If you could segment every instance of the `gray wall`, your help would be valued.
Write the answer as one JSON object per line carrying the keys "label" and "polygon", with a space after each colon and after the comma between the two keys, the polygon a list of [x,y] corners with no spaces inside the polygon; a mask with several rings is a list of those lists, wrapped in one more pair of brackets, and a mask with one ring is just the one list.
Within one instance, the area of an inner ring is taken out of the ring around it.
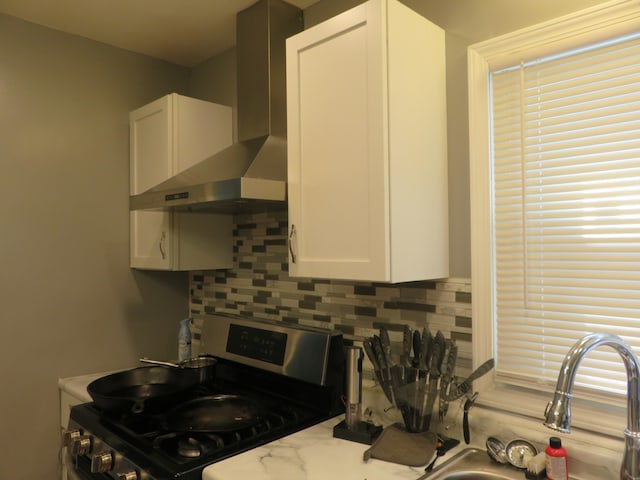
{"label": "gray wall", "polygon": [[0,215],[0,254],[2,274],[0,288],[0,412],[4,434],[0,440],[0,478],[19,480],[54,479],[58,474],[58,378],[133,366],[141,355],[170,359],[176,350],[177,321],[188,313],[188,279],[185,273],[133,272],[128,266],[128,112],[164,94],[188,89],[189,70],[176,66],[0,15],[0,159],[2,163]]}

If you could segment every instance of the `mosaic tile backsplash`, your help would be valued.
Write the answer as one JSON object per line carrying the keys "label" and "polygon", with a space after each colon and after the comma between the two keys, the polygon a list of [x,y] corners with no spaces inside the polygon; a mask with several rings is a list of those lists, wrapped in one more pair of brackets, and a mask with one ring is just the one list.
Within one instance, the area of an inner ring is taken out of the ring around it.
{"label": "mosaic tile backsplash", "polygon": [[338,280],[295,278],[288,275],[287,228],[287,211],[283,210],[265,213],[243,214],[234,216],[234,268],[229,270],[195,271],[190,273],[190,310],[194,326],[194,348],[198,351],[198,329],[207,314],[225,313],[340,330],[346,339],[359,343],[364,338],[377,334],[380,325],[387,325],[393,343],[399,345],[404,324],[421,330],[426,324],[434,334],[439,328],[447,337],[456,339],[461,360],[470,365],[471,351],[471,283],[469,279],[449,279],[393,284],[358,282]]}

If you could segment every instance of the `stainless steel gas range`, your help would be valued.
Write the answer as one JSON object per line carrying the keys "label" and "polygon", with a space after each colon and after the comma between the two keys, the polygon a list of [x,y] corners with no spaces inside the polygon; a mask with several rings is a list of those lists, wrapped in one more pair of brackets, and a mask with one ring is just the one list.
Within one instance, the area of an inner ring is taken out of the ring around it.
{"label": "stainless steel gas range", "polygon": [[[146,404],[143,409],[139,404],[129,404],[126,391],[115,393],[125,401],[105,404],[95,401],[75,406],[71,410],[69,424],[64,436],[68,451],[67,462],[70,478],[131,480],[200,479],[206,466],[308,427],[344,412],[342,399],[344,388],[344,366],[343,339],[339,332],[216,314],[206,319],[202,334],[203,349],[217,359],[215,378],[204,383],[197,382],[166,401]],[[170,368],[154,366],[148,369]]]}

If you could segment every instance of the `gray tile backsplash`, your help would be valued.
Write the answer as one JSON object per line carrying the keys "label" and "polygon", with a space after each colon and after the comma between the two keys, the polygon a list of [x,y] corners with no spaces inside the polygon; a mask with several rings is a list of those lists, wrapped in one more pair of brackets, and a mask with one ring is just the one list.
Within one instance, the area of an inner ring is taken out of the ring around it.
{"label": "gray tile backsplash", "polygon": [[462,359],[469,360],[471,355],[471,284],[469,279],[451,279],[393,284],[355,282],[321,279],[292,278],[288,274],[287,239],[287,211],[236,215],[234,219],[234,268],[229,270],[195,271],[190,273],[190,310],[194,325],[194,347],[198,351],[198,328],[204,318],[209,314],[222,312],[324,328],[340,329],[346,338],[357,342],[376,333],[380,325],[388,325],[392,342],[400,341],[403,325],[407,324],[413,329],[428,325],[432,332],[441,329],[445,335],[456,339]]}

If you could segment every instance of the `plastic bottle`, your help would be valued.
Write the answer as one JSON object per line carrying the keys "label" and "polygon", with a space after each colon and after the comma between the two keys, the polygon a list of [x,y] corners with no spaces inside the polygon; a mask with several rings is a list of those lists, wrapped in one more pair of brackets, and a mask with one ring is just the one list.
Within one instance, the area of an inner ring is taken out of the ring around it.
{"label": "plastic bottle", "polygon": [[190,324],[189,326],[190,318],[185,319],[181,320],[180,325],[178,336],[178,355],[179,361],[187,360],[191,358],[191,337]]}
{"label": "plastic bottle", "polygon": [[568,458],[566,449],[562,447],[561,439],[557,437],[550,437],[549,444],[545,450],[546,458],[546,464],[547,480],[568,480]]}

